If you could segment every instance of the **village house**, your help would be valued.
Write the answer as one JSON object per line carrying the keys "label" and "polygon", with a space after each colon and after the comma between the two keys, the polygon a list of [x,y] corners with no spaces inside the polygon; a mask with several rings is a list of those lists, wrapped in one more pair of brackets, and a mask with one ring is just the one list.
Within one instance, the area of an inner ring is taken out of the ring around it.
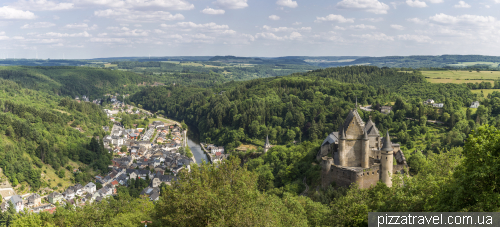
{"label": "village house", "polygon": [[424,104],[434,104],[435,101],[432,99],[428,99],[424,101]]}
{"label": "village house", "polygon": [[28,200],[27,205],[27,207],[31,208],[40,206],[41,204],[41,196],[39,194],[35,193],[31,195],[30,195],[27,200]]}
{"label": "village house", "polygon": [[69,200],[74,199],[75,197],[75,193],[72,189],[68,188],[65,192],[63,192],[64,199]]}
{"label": "village house", "polygon": [[437,108],[443,108],[444,107],[444,103],[435,103],[431,105],[434,107]]}
{"label": "village house", "polygon": [[471,104],[470,108],[478,108],[480,104],[479,101],[475,101]]}
{"label": "village house", "polygon": [[49,193],[48,198],[47,196],[49,202],[53,204],[60,203],[63,201],[64,197],[63,195],[62,195],[58,192],[54,192],[50,194]]}
{"label": "village house", "polygon": [[84,187],[84,189],[87,193],[92,194],[96,191],[96,185],[94,183],[90,182]]}
{"label": "village house", "polygon": [[24,204],[22,198],[18,195],[13,195],[10,199],[10,201],[13,205],[15,208],[16,212],[18,212],[19,214],[19,212],[24,210]]}

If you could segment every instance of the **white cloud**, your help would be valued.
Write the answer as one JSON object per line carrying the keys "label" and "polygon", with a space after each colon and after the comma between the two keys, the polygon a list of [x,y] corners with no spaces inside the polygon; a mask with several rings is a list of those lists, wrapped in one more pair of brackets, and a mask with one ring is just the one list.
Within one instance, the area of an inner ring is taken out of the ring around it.
{"label": "white cloud", "polygon": [[391,28],[399,30],[404,30],[404,27],[400,25],[394,24],[390,25]]}
{"label": "white cloud", "polygon": [[425,2],[417,0],[411,1],[413,0],[406,0],[407,5],[408,5],[411,7],[423,8],[428,6],[427,5]]}
{"label": "white cloud", "polygon": [[91,35],[85,31],[81,33],[73,33],[69,34],[67,33],[63,33],[49,32],[42,35],[40,36],[56,37],[60,38],[67,37],[91,37]]}
{"label": "white cloud", "polygon": [[339,15],[329,14],[328,16],[324,17],[316,17],[316,18],[315,22],[330,21],[332,21],[342,23],[347,23],[345,22],[353,23],[354,21],[354,19],[352,18],[346,18],[341,15]]}
{"label": "white cloud", "polygon": [[205,14],[216,15],[224,14],[225,12],[225,10],[221,9],[213,9],[208,7],[204,9],[201,12]]}
{"label": "white cloud", "polygon": [[427,1],[434,4],[442,3],[445,1],[443,0],[425,0]]}
{"label": "white cloud", "polygon": [[297,26],[302,24],[302,22],[295,22],[291,25]]}
{"label": "white cloud", "polygon": [[360,24],[358,25],[354,25],[350,26],[351,29],[355,29],[364,30],[368,29],[372,30],[376,29],[376,27],[371,25]]}
{"label": "white cloud", "polygon": [[218,0],[212,3],[214,3],[214,4],[224,8],[231,9],[242,9],[248,7],[247,0]]}
{"label": "white cloud", "polygon": [[349,9],[362,10],[373,13],[378,14],[386,14],[389,9],[388,5],[377,0],[343,0],[338,3],[337,2],[337,7],[343,9]]}
{"label": "white cloud", "polygon": [[429,36],[419,35],[412,35],[406,34],[404,35],[398,35],[398,39],[402,40],[411,41],[415,41],[420,43],[424,43],[431,42],[432,40]]}
{"label": "white cloud", "polygon": [[198,24],[191,22],[179,22],[176,24],[171,25],[165,24],[164,24],[159,25],[164,28],[170,28],[170,30],[174,29],[178,29],[185,32],[193,31],[202,32],[207,32],[219,34],[225,34],[225,35],[237,33],[235,31],[231,30],[230,30],[228,25],[220,25],[213,22],[204,24]]}
{"label": "white cloud", "polygon": [[412,22],[414,23],[417,24],[427,24],[427,21],[419,19],[420,18],[410,18],[406,20]]}
{"label": "white cloud", "polygon": [[126,32],[116,33],[112,35],[119,36],[129,36],[133,37],[144,36],[148,36],[150,31],[137,29],[132,30],[126,29],[121,29],[125,31]]}
{"label": "white cloud", "polygon": [[275,3],[278,5],[285,6],[285,7],[296,8],[298,5],[296,1],[288,0],[279,0]]}
{"label": "white cloud", "polygon": [[256,38],[260,38],[274,40],[285,40],[286,38],[286,36],[282,37],[276,36],[275,34],[268,32],[264,32],[266,33],[257,33],[255,37]]}
{"label": "white cloud", "polygon": [[289,40],[299,40],[303,38],[303,36],[298,32],[293,32],[288,36],[278,36],[273,33],[269,32],[264,32],[262,33],[257,33],[255,36],[255,38],[265,39],[272,40],[280,41]]}
{"label": "white cloud", "polygon": [[383,33],[374,33],[370,34],[356,35],[352,35],[350,36],[355,37],[368,40],[385,41],[394,41],[394,38],[390,36],[388,36]]}
{"label": "white cloud", "polygon": [[463,1],[458,1],[460,2],[456,5],[453,6],[456,8],[470,8],[471,6],[465,2]]}
{"label": "white cloud", "polygon": [[494,17],[490,16],[466,15],[468,14],[457,16],[452,16],[441,13],[430,17],[430,21],[431,20],[438,23],[445,24],[455,24],[459,23],[466,24],[480,25],[484,24],[488,24],[496,22],[496,20]]}
{"label": "white cloud", "polygon": [[28,10],[35,11],[47,11],[66,10],[75,8],[73,3],[58,3],[54,1],[46,0],[18,0],[13,6],[18,9]]}
{"label": "white cloud", "polygon": [[378,18],[364,18],[359,20],[365,21],[376,22],[380,22],[384,20],[384,19],[380,17]]}
{"label": "white cloud", "polygon": [[53,19],[55,20],[59,20],[61,18],[59,16],[55,15],[53,15]]}
{"label": "white cloud", "polygon": [[15,9],[11,7],[7,6],[2,6],[4,7],[0,7],[0,19],[35,19],[36,17],[33,12]]}
{"label": "white cloud", "polygon": [[125,38],[92,38],[91,37],[90,42],[103,43],[130,43],[130,40],[129,40]]}
{"label": "white cloud", "polygon": [[21,29],[25,29],[40,28],[47,28],[55,26],[55,24],[54,23],[46,22],[36,22],[32,24],[26,24],[21,27]]}
{"label": "white cloud", "polygon": [[64,28],[69,29],[75,29],[90,30],[94,30],[98,28],[99,27],[95,24],[92,26],[87,25],[89,24],[83,23],[75,23],[73,24],[68,24],[64,26]]}
{"label": "white cloud", "polygon": [[346,30],[346,28],[338,26],[335,26],[334,29],[337,30]]}
{"label": "white cloud", "polygon": [[125,9],[109,9],[105,10],[94,11],[94,15],[100,17],[116,18],[118,20],[134,22],[142,21],[145,22],[156,22],[159,20],[184,20],[184,16],[181,14],[172,14],[168,12],[162,11],[145,12],[143,11],[136,11]]}
{"label": "white cloud", "polygon": [[184,0],[74,0],[75,4],[82,5],[98,5],[117,8],[139,8],[148,7],[153,8],[160,7],[175,10],[189,10],[194,9],[194,5]]}
{"label": "white cloud", "polygon": [[275,28],[265,25],[264,24],[263,29],[264,29],[271,32],[284,32],[301,31],[310,31],[311,29],[311,27],[292,28],[288,27],[281,27]]}
{"label": "white cloud", "polygon": [[269,19],[274,20],[279,20],[280,18],[280,17],[276,15],[273,15],[269,16]]}
{"label": "white cloud", "polygon": [[61,39],[57,39],[50,38],[46,39],[25,39],[25,41],[33,43],[47,44],[58,43],[62,42],[62,40]]}
{"label": "white cloud", "polygon": [[298,40],[302,39],[302,35],[300,33],[296,32],[292,32],[289,37],[290,40]]}

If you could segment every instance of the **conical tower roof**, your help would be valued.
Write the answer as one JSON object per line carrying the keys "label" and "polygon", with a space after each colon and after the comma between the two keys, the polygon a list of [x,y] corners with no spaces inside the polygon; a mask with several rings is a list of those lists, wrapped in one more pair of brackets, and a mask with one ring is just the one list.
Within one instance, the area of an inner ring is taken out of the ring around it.
{"label": "conical tower roof", "polygon": [[339,134],[339,140],[345,140],[346,139],[345,132],[343,129],[339,132],[340,136]]}
{"label": "conical tower roof", "polygon": [[392,151],[394,150],[392,146],[392,141],[391,143],[390,137],[388,132],[388,130],[385,138],[384,136],[384,143],[382,148],[381,151],[385,151],[387,152]]}
{"label": "conical tower roof", "polygon": [[364,134],[363,136],[363,140],[369,140],[368,134],[367,134],[366,130],[363,130]]}

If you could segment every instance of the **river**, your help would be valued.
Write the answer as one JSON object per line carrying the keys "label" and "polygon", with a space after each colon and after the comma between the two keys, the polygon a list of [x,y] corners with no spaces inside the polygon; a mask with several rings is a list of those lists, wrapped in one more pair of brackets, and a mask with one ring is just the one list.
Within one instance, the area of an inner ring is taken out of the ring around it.
{"label": "river", "polygon": [[203,151],[199,143],[195,142],[188,137],[187,142],[187,143],[193,154],[196,161],[196,163],[201,164],[204,159],[207,164],[209,162],[207,156]]}

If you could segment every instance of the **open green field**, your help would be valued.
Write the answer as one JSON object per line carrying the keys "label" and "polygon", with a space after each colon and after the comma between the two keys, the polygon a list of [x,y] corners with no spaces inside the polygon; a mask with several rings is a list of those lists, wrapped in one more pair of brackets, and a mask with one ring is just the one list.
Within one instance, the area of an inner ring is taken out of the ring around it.
{"label": "open green field", "polygon": [[478,82],[479,83],[485,81],[493,82],[492,80],[500,79],[500,71],[482,71],[478,72],[476,71],[468,72],[470,71],[451,70],[446,71],[422,71],[422,75],[427,78],[428,81],[432,83],[455,83],[459,84],[464,83],[474,83]]}
{"label": "open green field", "polygon": [[500,89],[478,89],[476,90],[472,90],[471,89],[472,93],[476,94],[480,94],[481,92],[482,91],[483,91],[484,97],[488,97],[487,96],[495,91],[500,92]]}
{"label": "open green field", "polygon": [[498,62],[460,62],[462,63],[454,64],[448,64],[448,66],[459,67],[464,67],[478,65],[490,65],[488,66],[497,68],[500,63]]}

